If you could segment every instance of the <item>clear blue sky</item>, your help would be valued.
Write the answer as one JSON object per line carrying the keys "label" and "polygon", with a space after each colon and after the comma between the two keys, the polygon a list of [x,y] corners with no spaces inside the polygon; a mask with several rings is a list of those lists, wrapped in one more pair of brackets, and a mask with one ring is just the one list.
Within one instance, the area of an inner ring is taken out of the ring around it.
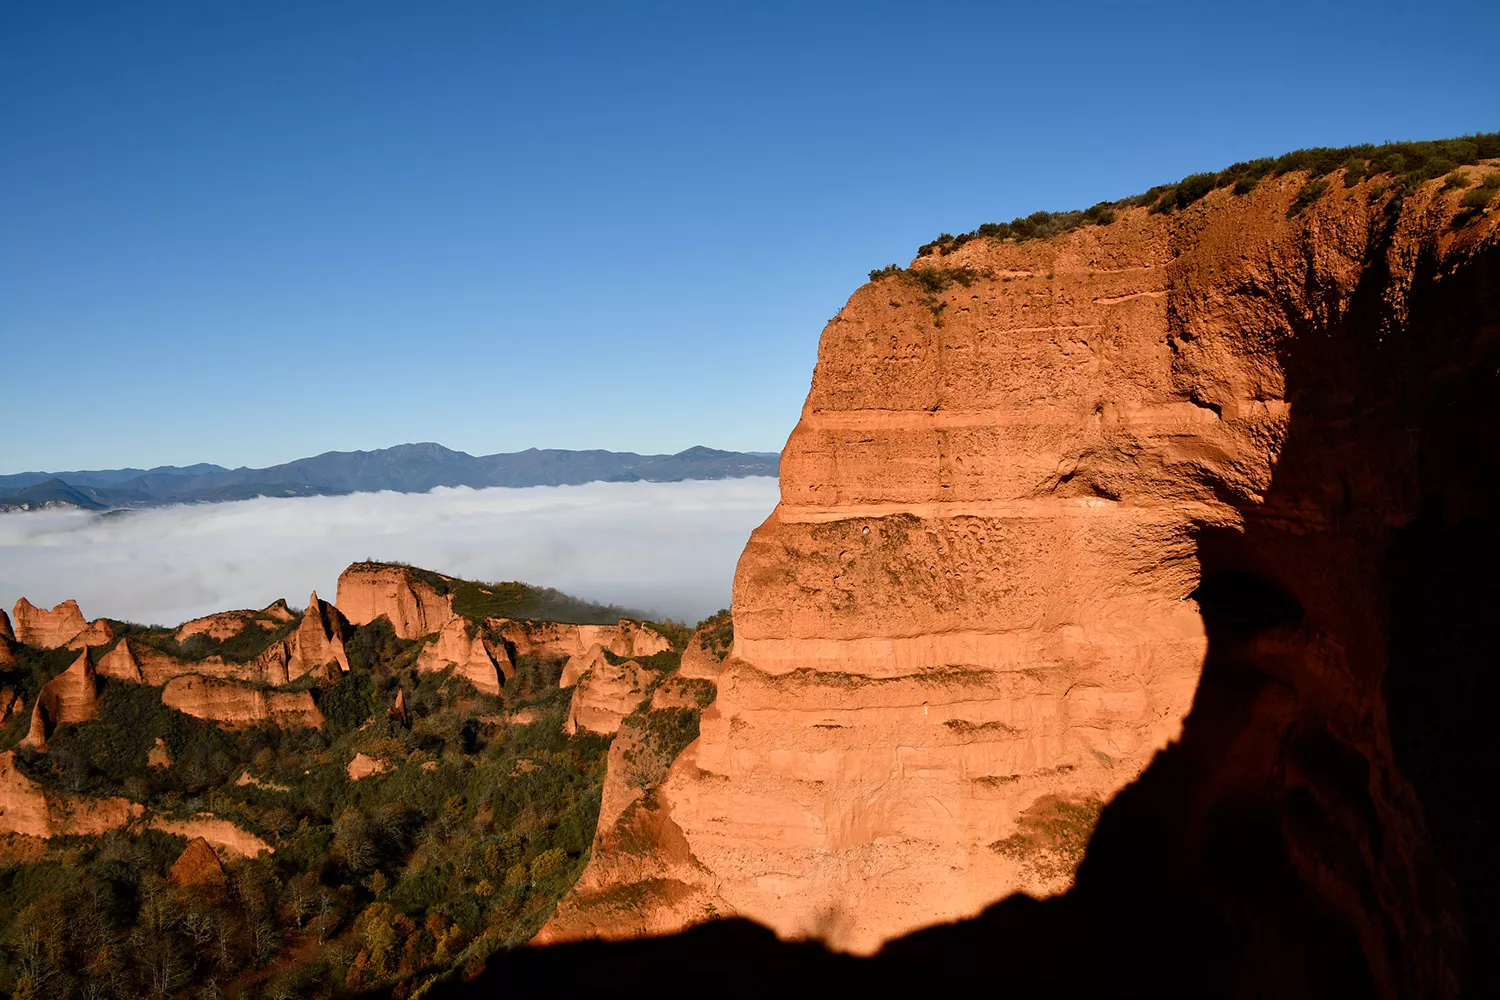
{"label": "clear blue sky", "polygon": [[432,439],[476,454],[538,446],[672,452],[695,443],[762,451],[781,447],[807,390],[820,329],[872,267],[903,261],[937,232],[1123,196],[1185,174],[1302,146],[1435,137],[1500,128],[1500,4],[750,3],[94,3],[12,0],[0,15],[0,472],[192,462],[263,465],[318,452]]}

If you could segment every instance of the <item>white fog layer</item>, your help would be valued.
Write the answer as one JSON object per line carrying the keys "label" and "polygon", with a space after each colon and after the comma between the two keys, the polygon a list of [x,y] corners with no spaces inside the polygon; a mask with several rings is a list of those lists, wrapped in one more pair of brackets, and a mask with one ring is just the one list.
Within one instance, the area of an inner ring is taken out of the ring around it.
{"label": "white fog layer", "polygon": [[767,516],[779,497],[775,478],[672,483],[599,483],[567,487],[438,489],[426,494],[375,493],[336,497],[255,500],[151,509],[102,515],[69,511],[0,514],[0,599],[7,610],[22,595],[43,608],[74,597],[86,616],[171,625],[215,611],[261,607],[281,597],[300,607],[314,588],[325,600],[334,600],[337,575],[347,564],[367,558],[400,561],[456,576],[487,581],[521,580],[596,601],[625,605],[693,623],[729,603],[734,566],[751,530]]}

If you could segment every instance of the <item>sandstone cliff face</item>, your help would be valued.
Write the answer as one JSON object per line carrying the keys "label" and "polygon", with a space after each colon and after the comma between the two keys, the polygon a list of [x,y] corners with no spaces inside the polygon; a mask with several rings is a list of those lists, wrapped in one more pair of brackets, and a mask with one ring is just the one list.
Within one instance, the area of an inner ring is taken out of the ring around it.
{"label": "sandstone cliff face", "polygon": [[144,683],[144,676],[139,662],[133,653],[129,638],[125,637],[120,639],[112,649],[101,657],[96,667],[97,675],[132,683]]}
{"label": "sandstone cliff face", "polygon": [[37,648],[50,649],[62,646],[84,629],[87,624],[76,602],[72,600],[65,601],[49,610],[37,609],[24,597],[18,600],[14,608],[14,624],[15,638],[20,642]]}
{"label": "sandstone cliff face", "polygon": [[192,839],[169,871],[167,879],[168,883],[176,886],[202,888],[211,890],[225,888],[228,883],[228,877],[212,845],[202,836]]}
{"label": "sandstone cliff face", "polygon": [[598,645],[616,655],[626,657],[646,657],[672,648],[668,640],[647,626],[623,619],[616,625],[583,625],[497,618],[488,618],[485,624],[500,633],[514,648],[518,656],[530,655],[551,659],[567,659],[588,653],[592,646]]}
{"label": "sandstone cliff face", "polygon": [[21,744],[39,751],[45,751],[50,736],[59,724],[87,721],[97,716],[98,684],[96,671],[85,649],[69,667],[50,680],[39,692],[33,711],[29,732]]}
{"label": "sandstone cliff face", "polygon": [[96,619],[64,643],[65,648],[80,650],[95,646],[103,646],[112,643],[116,638],[114,629],[106,619]]}
{"label": "sandstone cliff face", "polygon": [[201,839],[213,847],[238,857],[254,857],[262,853],[274,853],[274,849],[261,838],[242,829],[229,821],[217,818],[210,813],[200,813],[187,820],[177,820],[158,817],[152,818],[149,823],[149,827],[172,835],[185,837],[191,841]]}
{"label": "sandstone cliff face", "polygon": [[344,644],[349,622],[336,606],[320,601],[315,590],[310,596],[307,609],[291,641],[290,652],[286,665],[288,681],[310,673],[333,678],[349,671],[349,663]]}
{"label": "sandstone cliff face", "polygon": [[309,692],[281,692],[269,691],[234,682],[189,675],[172,679],[163,687],[162,700],[164,705],[193,716],[215,722],[228,729],[270,723],[285,727],[294,726],[323,727],[324,719]]}
{"label": "sandstone cliff face", "polygon": [[613,663],[596,647],[599,652],[590,665],[577,679],[564,729],[571,736],[581,728],[603,734],[616,733],[623,718],[645,703],[651,695],[651,686],[658,673],[634,660]]}
{"label": "sandstone cliff face", "polygon": [[250,627],[271,630],[278,624],[288,622],[294,617],[284,599],[279,599],[262,610],[239,610],[217,613],[187,622],[178,627],[174,633],[175,638],[180,644],[199,634],[221,641],[234,637]]}
{"label": "sandstone cliff face", "polygon": [[[1412,785],[1396,764],[1381,686],[1393,654],[1384,646],[1382,554],[1420,513],[1424,485],[1469,513],[1489,510],[1465,460],[1445,450],[1447,411],[1421,394],[1471,388],[1460,373],[1493,369],[1496,276],[1496,214],[1452,225],[1458,196],[1430,182],[1393,213],[1376,183],[1340,186],[1289,218],[1302,178],[1289,174],[1238,197],[1223,189],[1173,216],[1124,211],[1116,223],[1017,245],[977,241],[918,266],[977,269],[933,292],[894,276],[862,287],[824,331],[809,399],[781,459],[782,504],[752,536],[735,575],[733,647],[698,739],[658,791],[656,821],[688,870],[671,901],[650,908],[651,872],[617,874],[649,901],[620,919],[633,928],[664,930],[684,914],[735,911],[790,937],[813,937],[861,953],[914,928],[969,915],[1017,890],[1044,895],[1068,888],[1079,854],[1044,833],[1063,815],[1090,826],[1099,802],[1122,824],[1144,814],[1175,838],[1160,856],[1119,860],[1146,871],[1140,893],[1236,928],[1245,968],[1277,937],[1291,963],[1255,973],[1272,995],[1320,963],[1362,962],[1378,995],[1452,993],[1453,926],[1424,917],[1423,886],[1442,885]],[[1208,818],[1232,806],[1281,831],[1261,846],[1294,873],[1277,904],[1226,896],[1209,873]],[[1450,457],[1458,473],[1429,472],[1422,448]],[[1226,695],[1228,675],[1256,680]]]}
{"label": "sandstone cliff face", "polygon": [[367,624],[382,616],[389,620],[397,636],[406,639],[415,639],[437,632],[453,615],[450,597],[440,593],[406,567],[354,563],[339,576],[336,603],[348,621],[356,625]]}
{"label": "sandstone cliff face", "polygon": [[143,806],[121,798],[90,798],[52,793],[35,784],[15,767],[15,751],[0,752],[0,834],[18,834],[41,838],[69,835],[75,836],[94,835],[129,824],[143,814]]}
{"label": "sandstone cliff face", "polygon": [[479,634],[469,635],[470,626],[466,619],[454,617],[444,625],[433,640],[421,650],[417,662],[418,671],[437,672],[452,666],[458,676],[464,677],[481,693],[498,697],[502,690],[502,673],[509,674],[513,672],[508,654],[503,647],[492,649]]}
{"label": "sandstone cliff face", "polygon": [[10,619],[4,609],[0,609],[0,640],[14,640],[15,638]]}
{"label": "sandstone cliff face", "polygon": [[[614,940],[668,933],[695,922],[734,915],[732,907],[715,892],[716,876],[696,860],[676,824],[660,807],[659,786],[672,762],[651,739],[649,719],[629,714],[639,707],[643,697],[638,689],[648,687],[656,678],[642,677],[616,694],[609,714],[601,716],[591,704],[601,693],[589,694],[597,663],[604,678],[625,672],[609,663],[599,646],[594,648],[581,674],[570,682],[576,684],[568,725],[576,729],[580,712],[596,725],[613,726],[616,735],[609,752],[598,820],[588,866],[533,941],[537,944],[556,944],[591,938]],[[649,703],[652,710],[700,707],[703,691],[712,692],[712,683],[682,676],[686,653],[678,670],[656,683]],[[715,667],[722,657],[700,628],[686,646]]]}

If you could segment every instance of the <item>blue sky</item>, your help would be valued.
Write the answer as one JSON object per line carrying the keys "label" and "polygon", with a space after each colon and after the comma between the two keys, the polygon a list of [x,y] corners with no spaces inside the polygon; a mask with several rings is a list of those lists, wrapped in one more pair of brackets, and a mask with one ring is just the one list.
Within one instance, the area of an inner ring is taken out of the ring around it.
{"label": "blue sky", "polygon": [[1500,129],[1499,4],[749,3],[87,3],[17,1],[0,6],[0,454],[0,472],[192,462],[263,465],[318,452],[432,439],[476,454],[545,446],[671,452],[696,443],[747,450],[778,449],[794,424],[812,372],[819,330],[871,268],[905,260],[931,236],[1035,211],[1083,206],[1242,159],[1307,147]]}

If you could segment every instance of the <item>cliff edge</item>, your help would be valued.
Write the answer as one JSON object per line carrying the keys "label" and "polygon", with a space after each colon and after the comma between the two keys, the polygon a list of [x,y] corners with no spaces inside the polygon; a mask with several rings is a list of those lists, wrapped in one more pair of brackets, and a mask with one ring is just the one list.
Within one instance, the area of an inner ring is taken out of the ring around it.
{"label": "cliff edge", "polygon": [[[1227,928],[1238,981],[1290,996],[1309,982],[1352,982],[1355,995],[1453,995],[1467,946],[1455,886],[1467,877],[1463,848],[1441,848],[1456,805],[1388,691],[1415,683],[1392,594],[1411,588],[1392,568],[1414,532],[1450,533],[1471,521],[1493,533],[1496,510],[1477,473],[1500,449],[1479,401],[1492,393],[1500,331],[1498,214],[1464,193],[1500,187],[1495,160],[1402,190],[1363,168],[1265,177],[1245,192],[1223,185],[1171,211],[1136,206],[1046,240],[948,239],[907,267],[876,272],[824,329],[810,393],[781,460],[781,503],[748,541],[734,583],[733,646],[697,739],[677,760],[653,803],[674,864],[693,868],[696,904],[677,897],[655,905],[648,883],[590,886],[633,903],[618,919],[657,932],[725,913],[861,954],[914,930],[973,916],[1012,893],[1082,899],[1130,886],[1142,908],[1168,897],[1195,921]],[[615,937],[604,911],[573,921],[583,936]],[[1223,853],[1271,873],[1242,880],[1223,870]],[[598,845],[590,871],[637,871]]]}

